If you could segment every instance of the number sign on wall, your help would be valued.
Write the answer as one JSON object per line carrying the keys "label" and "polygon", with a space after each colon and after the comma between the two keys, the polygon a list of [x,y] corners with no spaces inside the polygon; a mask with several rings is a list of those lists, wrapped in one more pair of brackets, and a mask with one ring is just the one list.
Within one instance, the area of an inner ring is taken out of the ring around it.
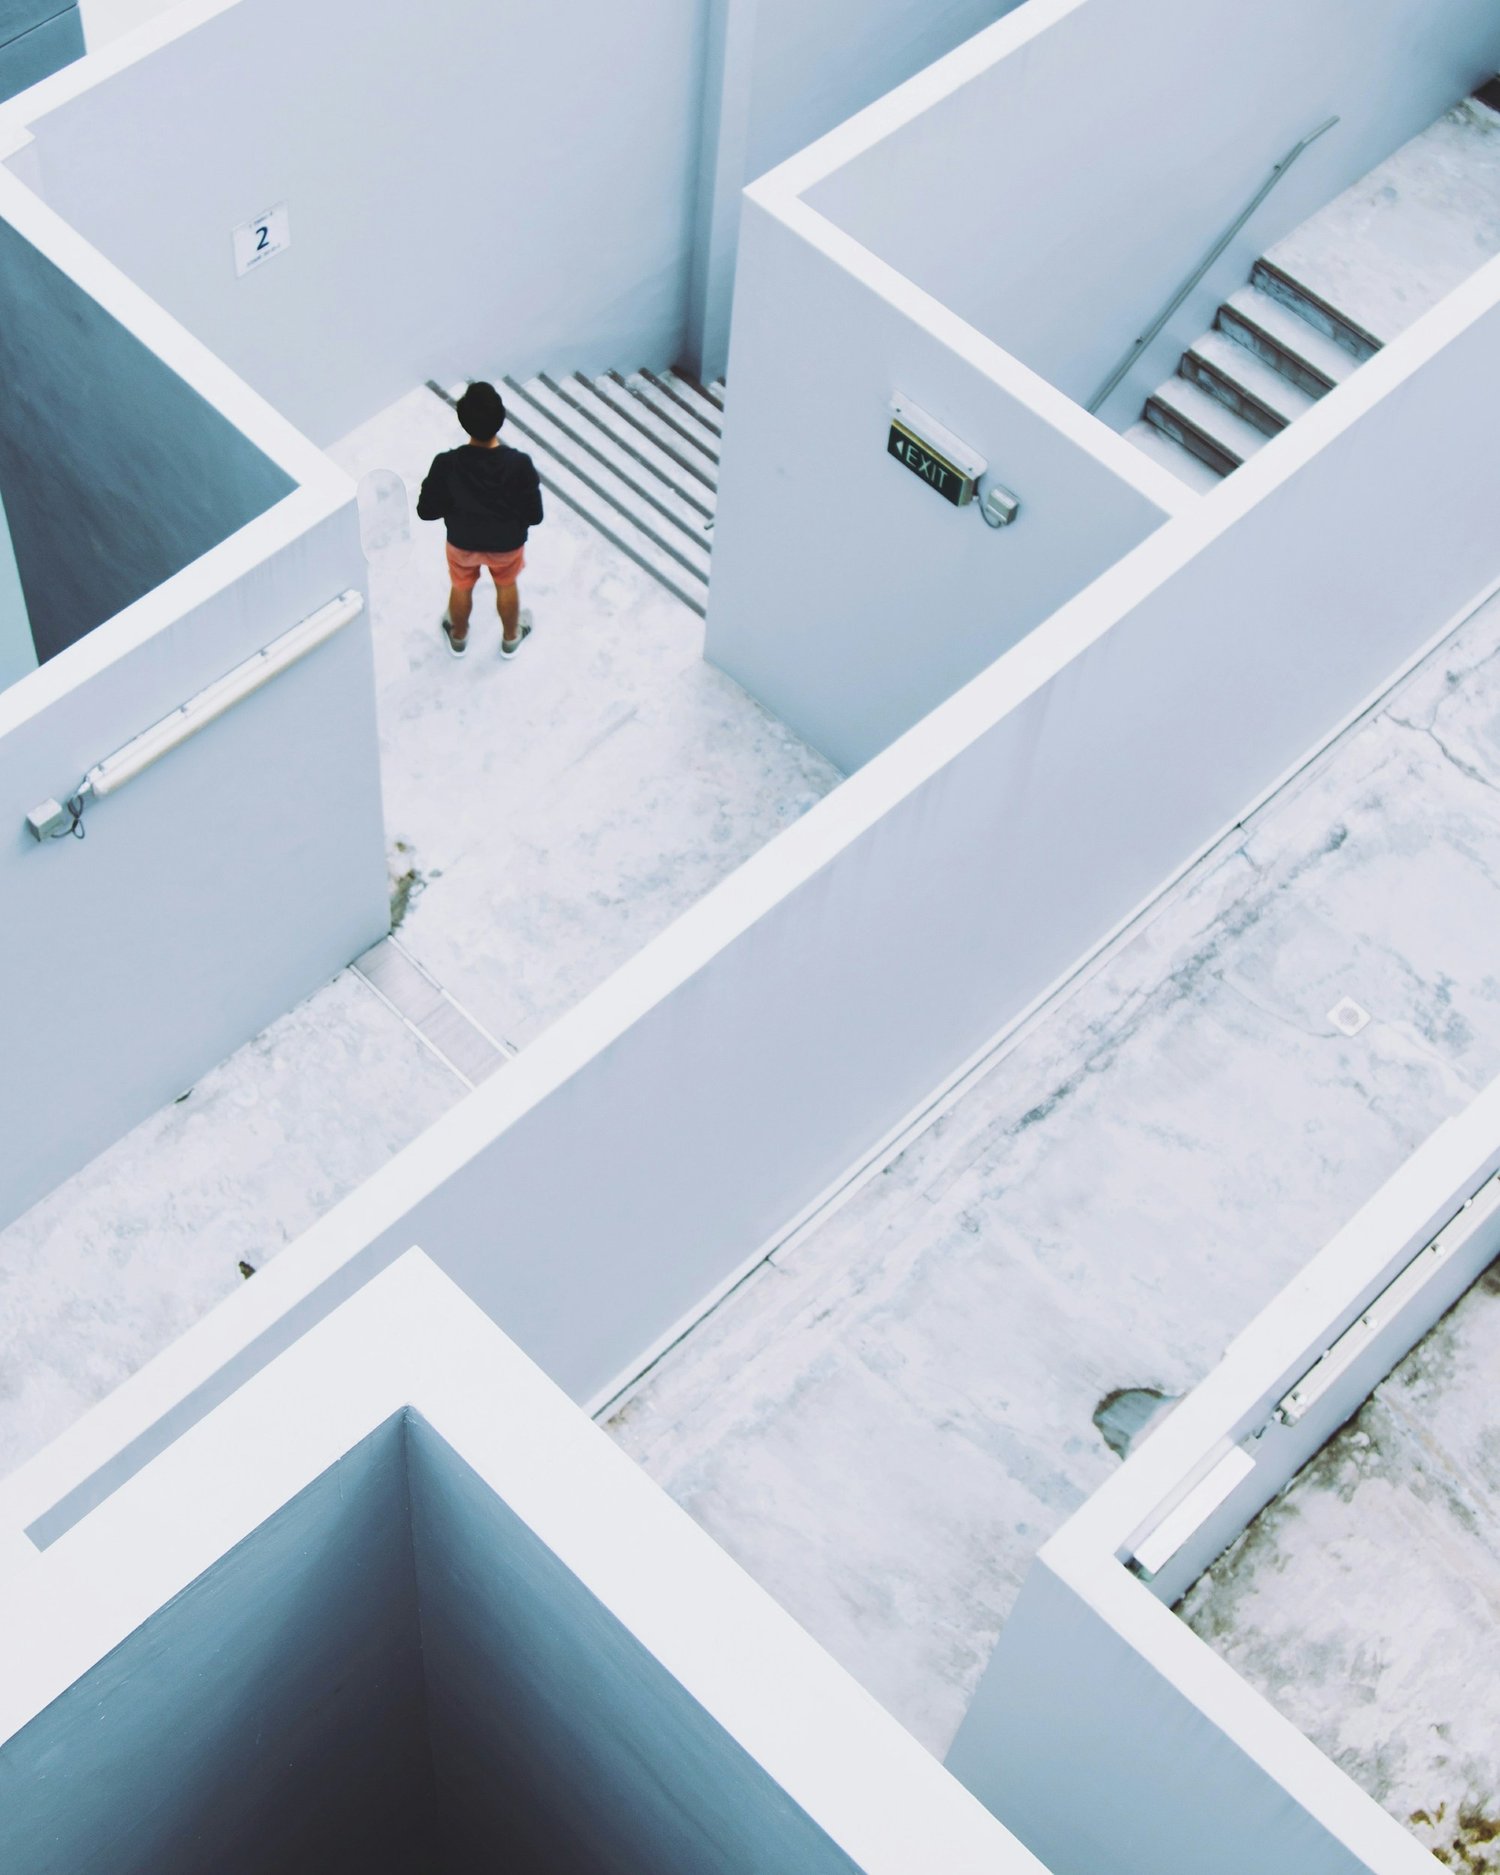
{"label": "number sign on wall", "polygon": [[291,239],[287,204],[283,202],[262,215],[236,227],[232,233],[236,272],[238,276],[244,276],[289,247]]}

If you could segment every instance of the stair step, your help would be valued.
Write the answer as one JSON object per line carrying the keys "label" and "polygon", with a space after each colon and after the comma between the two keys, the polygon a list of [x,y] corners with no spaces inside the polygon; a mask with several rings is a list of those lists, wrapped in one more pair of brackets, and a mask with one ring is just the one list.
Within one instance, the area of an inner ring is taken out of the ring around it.
{"label": "stair step", "polygon": [[1397,336],[1500,252],[1500,119],[1480,103],[1460,101],[1274,245],[1265,253],[1265,262],[1375,348]]}
{"label": "stair step", "polygon": [[655,383],[647,373],[635,372],[626,377],[612,370],[607,376],[640,403],[673,432],[679,440],[695,450],[717,469],[719,461],[718,439],[669,393]]}
{"label": "stair step", "polygon": [[598,430],[609,436],[616,447],[635,460],[638,468],[669,485],[700,521],[712,524],[718,496],[714,482],[692,465],[684,467],[685,451],[675,451],[630,420],[587,378],[577,373],[556,380],[545,374],[538,380],[573,410],[591,431]]}
{"label": "stair step", "polygon": [[696,552],[691,563],[686,552],[669,548],[659,537],[653,512],[641,505],[632,510],[630,490],[618,482],[606,494],[607,472],[602,470],[595,476],[577,466],[567,455],[568,444],[543,417],[527,406],[508,414],[506,424],[526,439],[525,447],[534,460],[544,488],[582,516],[628,558],[659,581],[701,617],[706,616],[708,552]]}
{"label": "stair step", "polygon": [[1257,452],[1268,440],[1265,434],[1196,384],[1179,376],[1165,382],[1147,399],[1144,417],[1214,468],[1226,475]]}
{"label": "stair step", "polygon": [[[656,529],[674,528],[694,543],[702,544],[711,528],[713,516],[704,506],[684,496],[672,482],[643,460],[639,452],[622,444],[593,421],[579,401],[545,375],[521,385],[507,383],[511,393],[525,400],[528,408],[542,412],[573,445],[569,459],[591,474],[597,472],[593,465],[620,478],[658,518]],[[676,534],[666,533],[663,538],[676,542]]]}
{"label": "stair step", "polygon": [[1256,262],[1252,271],[1252,285],[1291,308],[1296,314],[1347,351],[1356,362],[1365,362],[1381,348],[1382,341],[1351,317],[1344,313],[1273,261],[1263,257]]}
{"label": "stair step", "polygon": [[1123,432],[1124,438],[1195,491],[1205,492],[1218,485],[1223,478],[1221,473],[1143,417]]}
{"label": "stair step", "polygon": [[576,372],[569,381],[570,388],[591,392],[620,428],[618,433],[623,438],[655,449],[671,462],[683,488],[690,486],[711,506],[717,502],[717,471],[715,463],[696,447],[688,443],[649,406],[612,375],[591,379]]}
{"label": "stair step", "polygon": [[1202,336],[1184,356],[1181,372],[1267,435],[1276,435],[1317,401],[1259,357],[1254,350],[1217,329]]}
{"label": "stair step", "polygon": [[682,405],[718,439],[722,434],[723,411],[699,384],[674,370],[669,369],[659,373],[649,372],[643,373]]}
{"label": "stair step", "polygon": [[1246,287],[1233,294],[1218,312],[1218,326],[1242,344],[1251,346],[1259,356],[1314,397],[1338,386],[1358,365],[1356,358],[1325,333],[1303,319],[1283,301],[1255,287]]}

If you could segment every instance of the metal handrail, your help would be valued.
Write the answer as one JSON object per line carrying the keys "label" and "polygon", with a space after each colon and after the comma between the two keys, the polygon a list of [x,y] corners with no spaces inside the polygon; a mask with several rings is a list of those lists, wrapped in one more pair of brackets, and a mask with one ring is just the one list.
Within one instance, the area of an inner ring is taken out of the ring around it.
{"label": "metal handrail", "polygon": [[1134,340],[1122,359],[1087,405],[1089,412],[1095,413],[1124,379],[1140,354],[1155,338],[1300,155],[1341,121],[1337,115],[1330,117],[1302,139],[1275,165],[1266,181],[1145,331]]}

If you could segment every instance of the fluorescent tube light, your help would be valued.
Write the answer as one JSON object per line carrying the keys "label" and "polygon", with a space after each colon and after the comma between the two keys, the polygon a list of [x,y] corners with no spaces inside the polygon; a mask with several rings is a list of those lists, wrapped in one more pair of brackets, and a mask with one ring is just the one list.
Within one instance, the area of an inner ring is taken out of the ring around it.
{"label": "fluorescent tube light", "polygon": [[279,675],[311,653],[360,615],[365,604],[362,594],[353,590],[343,593],[185,702],[171,715],[154,724],[90,769],[81,790],[101,799],[113,793]]}

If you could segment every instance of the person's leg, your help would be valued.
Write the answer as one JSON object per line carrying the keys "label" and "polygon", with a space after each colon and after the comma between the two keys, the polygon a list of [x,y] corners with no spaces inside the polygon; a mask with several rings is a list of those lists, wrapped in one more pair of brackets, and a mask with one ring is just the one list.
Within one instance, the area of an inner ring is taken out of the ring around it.
{"label": "person's leg", "polygon": [[496,583],[497,607],[502,624],[503,642],[506,648],[512,648],[519,643],[521,637],[519,618],[520,613],[518,584],[513,581],[505,584]]}
{"label": "person's leg", "polygon": [[462,588],[454,584],[450,589],[447,617],[452,628],[452,636],[456,644],[465,643],[472,610],[473,588]]}

